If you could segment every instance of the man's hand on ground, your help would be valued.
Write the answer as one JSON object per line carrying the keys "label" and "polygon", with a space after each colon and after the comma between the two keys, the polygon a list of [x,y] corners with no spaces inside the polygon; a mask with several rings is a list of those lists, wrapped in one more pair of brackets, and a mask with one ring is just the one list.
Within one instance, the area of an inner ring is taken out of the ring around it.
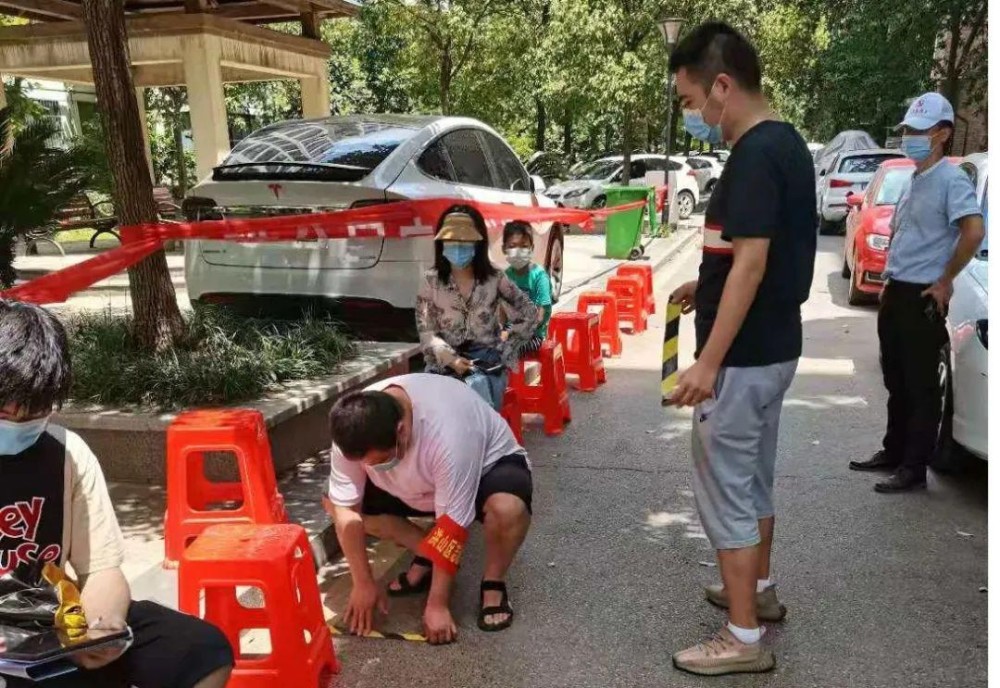
{"label": "man's hand on ground", "polygon": [[[93,670],[107,665],[119,658],[126,651],[121,647],[111,647],[109,648],[85,652],[75,656],[73,661],[84,669]],[[118,632],[125,629],[126,624],[124,619],[108,619],[100,618],[95,622],[89,625],[88,629],[94,637],[100,637],[100,631]]]}
{"label": "man's hand on ground", "polygon": [[714,389],[718,374],[718,369],[710,367],[702,361],[696,361],[694,365],[679,375],[677,385],[671,398],[671,404],[678,407],[695,406],[703,401],[712,397],[714,393]]}
{"label": "man's hand on ground", "polygon": [[374,618],[376,610],[388,614],[388,599],[385,590],[374,582],[353,585],[344,617],[345,625],[351,633],[362,636],[367,635],[374,627]]}
{"label": "man's hand on ground", "polygon": [[670,302],[674,304],[678,304],[682,306],[682,313],[687,314],[694,310],[694,299],[697,286],[697,281],[690,281],[683,284],[673,291],[669,298]]}
{"label": "man's hand on ground", "polygon": [[428,603],[425,609],[424,618],[425,633],[429,644],[445,644],[453,642],[457,637],[457,629],[450,611],[447,606]]}
{"label": "man's hand on ground", "polygon": [[953,282],[943,278],[936,282],[930,287],[922,292],[922,296],[931,296],[937,305],[939,313],[944,317],[947,313],[948,305],[954,292]]}

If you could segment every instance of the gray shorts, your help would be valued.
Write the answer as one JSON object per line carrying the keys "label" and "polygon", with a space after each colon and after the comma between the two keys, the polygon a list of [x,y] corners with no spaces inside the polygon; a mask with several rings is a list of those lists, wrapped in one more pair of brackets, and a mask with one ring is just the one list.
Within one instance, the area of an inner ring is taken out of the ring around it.
{"label": "gray shorts", "polygon": [[772,498],[780,415],[784,396],[794,377],[798,360],[759,367],[731,367],[720,369],[714,396],[694,408],[692,447],[694,466],[693,491],[704,531],[715,549],[733,549],[754,546],[760,542],[757,520],[774,515]]}

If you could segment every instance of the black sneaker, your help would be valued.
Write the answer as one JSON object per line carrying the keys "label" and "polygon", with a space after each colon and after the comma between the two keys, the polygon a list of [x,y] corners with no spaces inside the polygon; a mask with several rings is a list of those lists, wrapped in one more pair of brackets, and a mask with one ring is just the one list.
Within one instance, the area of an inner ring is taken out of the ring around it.
{"label": "black sneaker", "polygon": [[888,480],[876,484],[874,488],[876,492],[883,493],[894,493],[909,492],[926,488],[926,472],[920,472],[905,468],[898,468]]}
{"label": "black sneaker", "polygon": [[852,461],[848,464],[850,470],[866,472],[873,472],[878,471],[891,472],[896,470],[899,464],[890,459],[884,450],[876,452],[870,459],[863,461]]}

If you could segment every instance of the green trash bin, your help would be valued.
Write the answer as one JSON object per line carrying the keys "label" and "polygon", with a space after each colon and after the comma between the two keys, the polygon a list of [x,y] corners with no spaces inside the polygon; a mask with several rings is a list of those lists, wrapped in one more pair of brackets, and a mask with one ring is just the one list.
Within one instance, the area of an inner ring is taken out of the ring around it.
{"label": "green trash bin", "polygon": [[[612,214],[607,217],[606,226],[606,257],[616,259],[628,259],[632,250],[640,244],[643,217],[646,207],[635,208],[635,209]],[[652,189],[646,186],[610,186],[605,188],[607,207],[611,208],[640,201],[647,201]]]}

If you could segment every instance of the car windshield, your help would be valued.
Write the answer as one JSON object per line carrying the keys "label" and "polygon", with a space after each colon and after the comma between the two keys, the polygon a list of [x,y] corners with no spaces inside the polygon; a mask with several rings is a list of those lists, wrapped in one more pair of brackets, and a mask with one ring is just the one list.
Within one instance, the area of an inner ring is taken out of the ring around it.
{"label": "car windshield", "polygon": [[214,180],[279,179],[298,179],[328,181],[357,181],[365,177],[402,143],[414,135],[416,129],[385,122],[346,120],[286,121],[261,129],[240,141],[213,174]]}
{"label": "car windshield", "polygon": [[878,154],[876,155],[854,156],[845,158],[840,162],[838,172],[843,173],[875,173],[880,165],[887,160],[901,157],[897,155],[885,154]]}
{"label": "car windshield", "polygon": [[913,172],[912,168],[902,169],[891,170],[887,172],[878,190],[878,194],[875,201],[876,205],[895,205],[898,201],[907,184],[912,176]]}
{"label": "car windshield", "polygon": [[573,175],[573,179],[579,180],[598,179],[604,179],[612,175],[621,165],[621,161],[611,160],[598,160],[586,165]]}

